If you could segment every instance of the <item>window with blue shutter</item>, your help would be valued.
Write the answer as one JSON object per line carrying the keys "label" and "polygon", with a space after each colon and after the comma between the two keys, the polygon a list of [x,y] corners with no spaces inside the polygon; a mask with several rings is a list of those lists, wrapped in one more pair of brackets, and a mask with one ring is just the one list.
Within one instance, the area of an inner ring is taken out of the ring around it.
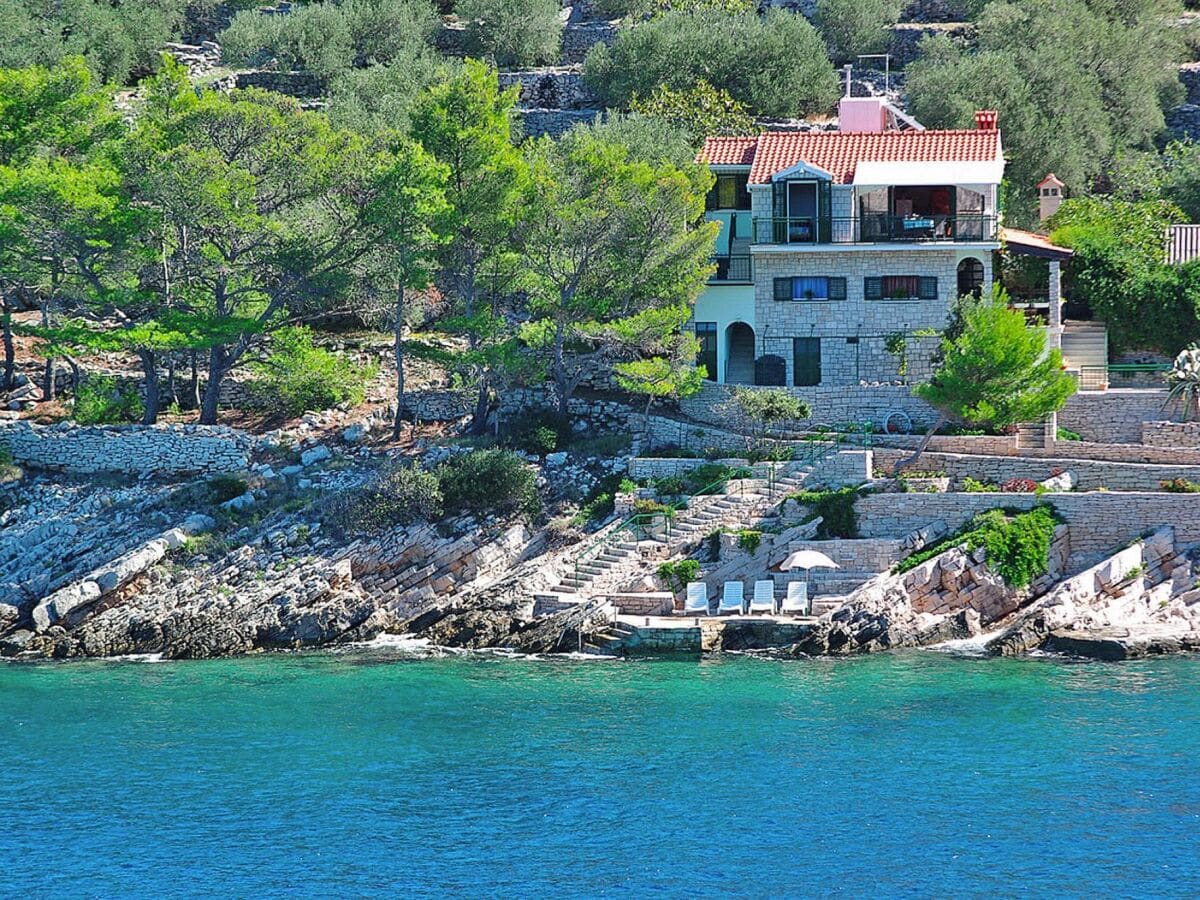
{"label": "window with blue shutter", "polygon": [[883,299],[883,279],[880,277],[866,277],[864,280],[864,299],[868,301],[879,300]]}
{"label": "window with blue shutter", "polygon": [[844,301],[847,297],[847,279],[844,277],[833,277],[828,279],[829,283],[828,293],[830,301]]}
{"label": "window with blue shutter", "polygon": [[847,292],[846,279],[842,277],[816,276],[796,276],[788,278],[777,278],[773,280],[773,296],[776,301],[791,301],[808,302],[841,301],[846,299]]}
{"label": "window with blue shutter", "polygon": [[776,301],[788,301],[792,299],[793,283],[793,278],[775,278],[773,284],[774,289],[773,296]]}
{"label": "window with blue shutter", "polygon": [[917,297],[922,300],[934,300],[938,299],[938,280],[936,276],[923,276],[919,278],[918,291]]}

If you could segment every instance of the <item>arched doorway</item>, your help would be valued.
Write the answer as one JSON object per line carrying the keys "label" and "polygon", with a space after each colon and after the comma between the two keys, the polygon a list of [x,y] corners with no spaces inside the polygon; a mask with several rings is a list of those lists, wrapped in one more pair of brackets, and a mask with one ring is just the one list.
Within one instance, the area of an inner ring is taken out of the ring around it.
{"label": "arched doorway", "polygon": [[969,295],[979,297],[981,293],[984,280],[984,267],[981,261],[972,257],[967,257],[960,262],[957,269],[957,283],[958,297]]}
{"label": "arched doorway", "polygon": [[734,322],[726,328],[726,363],[725,382],[731,384],[754,384],[755,336],[752,327],[743,322]]}

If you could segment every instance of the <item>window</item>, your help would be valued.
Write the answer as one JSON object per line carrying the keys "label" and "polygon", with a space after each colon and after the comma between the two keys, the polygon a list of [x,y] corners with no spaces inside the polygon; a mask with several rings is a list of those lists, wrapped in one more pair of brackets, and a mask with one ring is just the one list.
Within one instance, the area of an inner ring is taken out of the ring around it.
{"label": "window", "polygon": [[868,277],[864,279],[864,300],[936,300],[938,296],[938,278],[931,276],[901,275]]}
{"label": "window", "polygon": [[793,338],[793,386],[819,386],[821,379],[821,342],[819,338]]}
{"label": "window", "polygon": [[715,184],[706,197],[706,210],[751,210],[751,201],[748,189],[748,174],[738,174],[734,175],[717,175]]}
{"label": "window", "polygon": [[700,345],[696,360],[697,367],[702,367],[706,369],[705,379],[715,382],[717,375],[717,324],[713,322],[696,322],[694,327],[696,337]]}
{"label": "window", "polygon": [[842,277],[814,276],[797,276],[793,277],[774,279],[774,299],[778,301],[805,301],[812,302],[846,300],[846,279]]}

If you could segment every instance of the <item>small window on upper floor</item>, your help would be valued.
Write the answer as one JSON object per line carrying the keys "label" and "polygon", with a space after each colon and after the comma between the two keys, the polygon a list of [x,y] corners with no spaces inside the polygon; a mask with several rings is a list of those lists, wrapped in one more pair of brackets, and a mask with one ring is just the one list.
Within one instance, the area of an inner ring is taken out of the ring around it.
{"label": "small window on upper floor", "polygon": [[748,174],[723,174],[717,176],[716,183],[706,198],[706,210],[751,210],[751,201],[748,189]]}

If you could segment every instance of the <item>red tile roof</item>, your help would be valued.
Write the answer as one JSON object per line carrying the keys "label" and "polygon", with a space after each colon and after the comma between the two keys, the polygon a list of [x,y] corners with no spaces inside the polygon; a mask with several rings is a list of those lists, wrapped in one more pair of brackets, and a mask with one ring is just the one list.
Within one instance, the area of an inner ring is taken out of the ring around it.
{"label": "red tile roof", "polygon": [[756,138],[736,137],[709,137],[699,157],[713,165],[751,165],[750,184],[768,183],[772,176],[800,162],[804,162],[830,172],[836,184],[852,183],[858,162],[986,162],[994,160],[1000,155],[1000,133],[995,130],[910,130],[873,133],[825,131],[819,132],[767,132]]}
{"label": "red tile roof", "polygon": [[709,165],[743,165],[748,166],[752,164],[759,137],[710,137],[706,139],[704,148],[700,155]]}

